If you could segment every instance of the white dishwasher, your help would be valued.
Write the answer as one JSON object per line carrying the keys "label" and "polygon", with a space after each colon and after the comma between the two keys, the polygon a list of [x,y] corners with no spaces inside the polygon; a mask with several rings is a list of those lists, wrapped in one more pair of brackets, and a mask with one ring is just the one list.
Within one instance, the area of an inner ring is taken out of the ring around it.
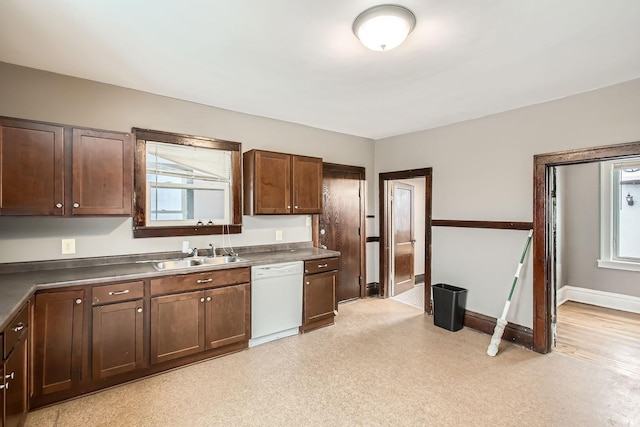
{"label": "white dishwasher", "polygon": [[277,339],[298,334],[302,321],[303,293],[303,281],[304,263],[300,261],[251,267],[251,328],[252,332],[248,347],[251,347]]}

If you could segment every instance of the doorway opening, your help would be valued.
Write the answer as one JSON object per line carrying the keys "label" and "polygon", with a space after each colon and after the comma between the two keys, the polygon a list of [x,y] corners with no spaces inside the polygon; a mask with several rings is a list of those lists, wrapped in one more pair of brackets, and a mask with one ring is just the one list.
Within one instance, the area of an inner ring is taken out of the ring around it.
{"label": "doorway opening", "polygon": [[640,156],[640,141],[630,143],[538,155],[534,155],[534,200],[533,225],[534,229],[533,242],[533,301],[534,307],[533,332],[534,350],[540,353],[547,353],[553,349],[553,336],[556,301],[556,291],[557,275],[554,258],[558,256],[554,251],[554,232],[555,222],[553,205],[554,201],[554,183],[553,174],[557,166],[582,164]]}
{"label": "doorway opening", "polygon": [[[423,266],[424,273],[418,280],[424,283],[423,291],[421,296],[424,302],[424,312],[432,314],[431,291],[431,212],[432,168],[411,170],[383,173],[379,174],[380,242],[380,297],[388,298],[414,288],[416,268]],[[421,207],[422,211],[416,214],[414,207]],[[416,196],[416,187],[420,193]],[[416,264],[416,257],[420,258]]]}
{"label": "doorway opening", "polygon": [[597,161],[578,164],[554,166],[549,169],[550,189],[550,226],[549,247],[551,264],[552,308],[552,336],[553,350],[571,357],[598,363],[626,374],[640,376],[640,361],[636,356],[640,350],[638,330],[640,326],[640,293],[637,288],[640,271],[640,210],[633,202],[633,198],[640,199],[640,157],[621,160]]}

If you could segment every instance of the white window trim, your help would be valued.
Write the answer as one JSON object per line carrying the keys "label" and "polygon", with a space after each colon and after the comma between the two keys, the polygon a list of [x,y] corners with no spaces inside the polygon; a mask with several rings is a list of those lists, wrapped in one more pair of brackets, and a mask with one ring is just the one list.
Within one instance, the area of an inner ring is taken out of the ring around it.
{"label": "white window trim", "polygon": [[620,164],[620,160],[614,161],[606,161],[600,163],[600,259],[596,260],[599,268],[613,269],[631,271],[640,271],[640,263],[631,261],[620,260],[615,258],[615,250],[613,246],[614,226],[612,219],[612,208],[614,204],[613,179],[613,170],[614,166]]}

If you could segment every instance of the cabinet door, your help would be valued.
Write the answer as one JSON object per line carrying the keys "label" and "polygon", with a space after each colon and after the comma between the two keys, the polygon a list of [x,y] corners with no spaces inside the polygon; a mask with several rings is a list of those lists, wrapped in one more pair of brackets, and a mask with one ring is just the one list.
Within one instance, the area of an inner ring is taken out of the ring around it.
{"label": "cabinet door", "polygon": [[35,397],[61,391],[70,390],[79,384],[82,374],[83,327],[84,323],[83,307],[84,303],[84,289],[59,292],[37,294],[35,301],[34,330],[33,393]]}
{"label": "cabinet door", "polygon": [[151,363],[159,363],[204,351],[204,291],[151,298]]}
{"label": "cabinet door", "polygon": [[230,344],[249,340],[250,336],[250,323],[251,319],[250,302],[250,284],[243,284],[210,290],[206,291],[206,350],[221,347]]}
{"label": "cabinet door", "polygon": [[92,361],[93,367],[93,379],[100,379],[141,368],[144,364],[144,337],[143,300],[132,301],[93,307]]}
{"label": "cabinet door", "polygon": [[5,427],[16,427],[20,425],[27,412],[28,408],[27,400],[28,396],[27,379],[27,339],[25,337],[18,343],[5,363],[5,398]]}
{"label": "cabinet door", "polygon": [[133,141],[129,134],[117,133],[84,129],[73,129],[73,168],[72,215],[130,215],[132,211],[133,164]]}
{"label": "cabinet door", "polygon": [[305,276],[304,297],[304,323],[305,325],[310,323],[327,319],[334,316],[336,282],[338,272],[332,271],[330,272],[314,274]]}
{"label": "cabinet door", "polygon": [[286,154],[278,153],[255,151],[255,180],[254,184],[255,188],[255,214],[291,214],[291,156]]}
{"label": "cabinet door", "polygon": [[311,214],[322,213],[322,159],[318,158],[299,156],[292,156],[292,173],[293,203],[292,213],[297,214]]}
{"label": "cabinet door", "polygon": [[7,215],[64,215],[64,200],[63,137],[64,133],[62,127],[7,119],[0,119],[0,214]]}

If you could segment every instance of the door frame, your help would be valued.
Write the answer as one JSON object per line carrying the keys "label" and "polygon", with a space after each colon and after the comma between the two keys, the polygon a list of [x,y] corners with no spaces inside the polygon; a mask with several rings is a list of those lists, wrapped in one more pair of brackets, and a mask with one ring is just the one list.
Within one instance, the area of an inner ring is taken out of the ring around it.
{"label": "door frame", "polygon": [[[329,170],[357,174],[359,178],[360,208],[360,263],[360,275],[362,278],[360,285],[360,298],[366,297],[367,272],[366,267],[366,223],[365,219],[366,201],[366,171],[364,167],[339,164],[323,162],[323,176],[325,170]],[[312,215],[312,235],[313,247],[320,248],[319,237],[319,213]]]}
{"label": "door frame", "polygon": [[549,246],[550,228],[549,201],[549,171],[555,166],[587,163],[631,157],[640,156],[640,141],[627,143],[534,155],[533,206],[533,308],[533,349],[540,353],[548,353],[552,348],[552,291],[550,276],[552,269]]}
{"label": "door frame", "polygon": [[389,284],[389,273],[390,259],[389,252],[391,239],[388,232],[389,228],[389,218],[387,206],[388,202],[386,187],[389,181],[425,177],[425,237],[425,271],[424,276],[425,285],[424,290],[425,302],[424,311],[428,314],[432,314],[431,294],[431,272],[432,246],[431,237],[432,233],[431,229],[432,211],[432,168],[427,168],[381,173],[379,175],[379,231],[380,239],[379,264],[380,296],[384,298],[388,298],[390,293]]}

